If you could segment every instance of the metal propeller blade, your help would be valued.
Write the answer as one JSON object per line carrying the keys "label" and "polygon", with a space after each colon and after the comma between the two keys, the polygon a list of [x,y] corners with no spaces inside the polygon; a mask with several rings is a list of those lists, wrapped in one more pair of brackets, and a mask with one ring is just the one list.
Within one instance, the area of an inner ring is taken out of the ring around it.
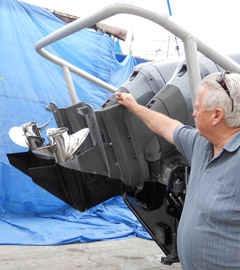
{"label": "metal propeller blade", "polygon": [[44,156],[53,157],[55,156],[56,146],[57,146],[56,143],[52,145],[49,144],[39,148],[34,149],[33,152],[44,155]]}
{"label": "metal propeller blade", "polygon": [[31,150],[40,147],[44,145],[44,139],[41,135],[41,131],[48,125],[51,120],[47,121],[43,126],[39,127],[37,126],[37,122],[29,122],[24,124],[19,127],[12,127],[9,131],[9,135],[13,142],[14,142],[19,145],[24,147],[28,147]]}
{"label": "metal propeller blade", "polygon": [[26,135],[33,136],[41,137],[41,131],[52,121],[50,120],[45,123],[45,124],[40,127],[38,127],[38,123],[34,121],[23,124],[21,127],[25,133]]}
{"label": "metal propeller blade", "polygon": [[28,147],[27,140],[26,141],[26,136],[22,128],[20,127],[12,127],[9,131],[9,135],[12,141],[17,144],[23,147]]}
{"label": "metal propeller blade", "polygon": [[70,136],[70,148],[69,148],[67,157],[68,159],[71,158],[72,154],[73,156],[74,154],[85,140],[87,137],[90,131],[90,129],[89,128],[85,128],[71,135]]}
{"label": "metal propeller blade", "polygon": [[56,144],[56,147],[54,152],[55,156],[57,162],[61,163],[71,159],[77,150],[84,141],[89,133],[89,128],[85,128],[71,135],[68,135],[67,131],[69,130],[63,126],[62,128],[50,129],[47,130],[47,137],[49,138],[50,144],[51,145]]}

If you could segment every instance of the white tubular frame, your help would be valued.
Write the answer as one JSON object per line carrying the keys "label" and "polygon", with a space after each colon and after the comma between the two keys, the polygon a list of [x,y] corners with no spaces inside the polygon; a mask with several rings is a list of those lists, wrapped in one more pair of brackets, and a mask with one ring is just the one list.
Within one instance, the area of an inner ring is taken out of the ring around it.
{"label": "white tubular frame", "polygon": [[149,20],[161,26],[183,41],[187,67],[189,76],[189,83],[191,91],[192,102],[194,103],[198,89],[199,89],[201,81],[200,70],[198,61],[197,50],[227,71],[228,69],[229,71],[240,73],[240,65],[228,57],[220,54],[198,39],[186,30],[173,21],[169,15],[157,13],[138,7],[126,4],[114,4],[108,6],[93,14],[84,18],[81,18],[67,25],[43,38],[35,44],[35,48],[38,53],[50,61],[62,67],[69,92],[73,104],[77,103],[78,101],[77,97],[71,77],[70,72],[72,72],[112,93],[114,93],[117,89],[111,85],[97,78],[64,60],[48,52],[43,48],[63,38],[83,29],[91,26],[98,22],[118,14],[132,14]]}

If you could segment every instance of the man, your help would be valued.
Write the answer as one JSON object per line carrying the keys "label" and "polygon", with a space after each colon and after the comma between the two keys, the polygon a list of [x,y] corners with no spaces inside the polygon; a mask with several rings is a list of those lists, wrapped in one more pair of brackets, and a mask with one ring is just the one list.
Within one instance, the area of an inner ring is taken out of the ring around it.
{"label": "man", "polygon": [[182,153],[191,166],[191,173],[184,206],[178,229],[178,237],[177,241],[179,258],[184,270],[211,270],[221,270],[240,269],[240,131],[240,75],[228,72],[209,74],[202,82],[202,86],[196,99],[193,114],[198,129],[189,126],[185,126],[180,122],[138,104],[130,94],[118,93],[116,97],[119,103],[127,107],[129,111],[135,114],[146,123],[151,130],[174,144],[180,153]]}

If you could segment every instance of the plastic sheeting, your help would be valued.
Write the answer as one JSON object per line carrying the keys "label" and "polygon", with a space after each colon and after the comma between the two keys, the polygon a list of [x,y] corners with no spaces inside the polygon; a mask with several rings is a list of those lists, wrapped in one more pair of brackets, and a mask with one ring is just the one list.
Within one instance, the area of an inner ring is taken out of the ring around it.
{"label": "plastic sheeting", "polygon": [[[31,121],[38,121],[39,127],[54,116],[44,108],[51,102],[57,103],[58,107],[65,107],[71,105],[63,74],[61,68],[57,66],[38,55],[34,49],[34,44],[42,38],[63,26],[64,23],[42,8],[14,0],[0,0],[0,7],[0,97],[1,101],[0,112],[1,119],[0,126],[0,244],[39,245],[51,245],[112,239],[136,236],[150,238],[146,232],[124,203],[120,197],[116,197],[95,207],[83,213],[79,212],[33,183],[31,179],[10,165],[5,153],[23,152],[27,150],[17,145],[10,140],[8,132],[11,127],[18,126]],[[136,63],[135,59],[129,55],[120,63],[115,59],[114,42],[109,36],[85,29],[46,48],[50,52],[64,59],[99,78],[117,87],[121,86],[123,82],[127,79]],[[97,109],[101,106],[111,93],[73,74],[73,80],[79,100],[87,102]],[[54,120],[48,127],[55,126]]]}

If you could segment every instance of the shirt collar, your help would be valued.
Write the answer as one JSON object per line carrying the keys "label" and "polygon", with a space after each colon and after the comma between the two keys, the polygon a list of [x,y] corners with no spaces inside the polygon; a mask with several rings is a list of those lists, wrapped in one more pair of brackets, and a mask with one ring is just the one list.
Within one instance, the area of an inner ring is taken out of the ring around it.
{"label": "shirt collar", "polygon": [[227,151],[229,152],[233,152],[237,150],[239,148],[240,144],[240,131],[236,133],[236,134],[231,141],[226,144],[223,148]]}

